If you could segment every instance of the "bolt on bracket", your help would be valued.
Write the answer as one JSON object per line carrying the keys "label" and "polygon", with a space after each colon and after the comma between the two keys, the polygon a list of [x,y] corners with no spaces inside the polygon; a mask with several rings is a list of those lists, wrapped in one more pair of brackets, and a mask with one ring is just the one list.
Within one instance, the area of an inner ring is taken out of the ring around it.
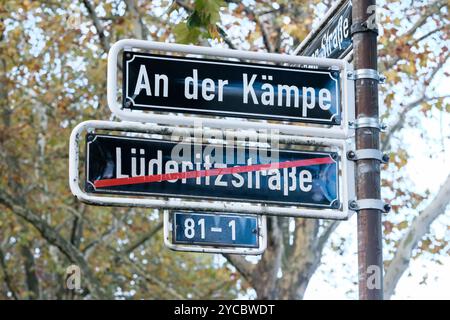
{"label": "bolt on bracket", "polygon": [[351,150],[347,152],[347,159],[354,161],[361,160],[377,160],[381,162],[382,163],[388,163],[389,161],[389,155],[387,154],[383,154],[380,150],[376,149],[361,149],[357,150]]}
{"label": "bolt on bracket", "polygon": [[349,127],[353,129],[366,128],[373,128],[378,129],[382,132],[386,132],[387,126],[385,123],[379,122],[377,118],[369,117],[361,117],[349,122]]}
{"label": "bolt on bracket", "polygon": [[378,28],[377,24],[374,24],[368,23],[367,19],[366,21],[360,22],[354,22],[351,26],[350,30],[351,34],[352,35],[356,33],[365,32],[372,32],[378,35]]}
{"label": "bolt on bracket", "polygon": [[357,200],[353,200],[349,201],[349,209],[355,211],[359,211],[364,209],[379,210],[383,212],[384,213],[388,213],[391,209],[391,208],[390,204],[386,203],[380,199],[361,199]]}
{"label": "bolt on bracket", "polygon": [[373,69],[356,69],[358,70],[348,71],[347,74],[347,78],[350,80],[366,79],[370,79],[378,81],[380,83],[384,83],[386,78],[386,77],[380,74],[377,70]]}

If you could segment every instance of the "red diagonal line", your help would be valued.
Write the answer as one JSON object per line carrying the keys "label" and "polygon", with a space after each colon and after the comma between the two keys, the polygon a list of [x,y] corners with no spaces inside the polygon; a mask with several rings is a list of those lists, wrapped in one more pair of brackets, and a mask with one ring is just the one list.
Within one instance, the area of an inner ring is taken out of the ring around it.
{"label": "red diagonal line", "polygon": [[329,157],[324,158],[316,158],[299,160],[265,164],[261,164],[223,168],[216,168],[212,169],[174,173],[161,174],[123,178],[105,179],[95,181],[94,186],[98,188],[116,186],[137,184],[155,182],[159,182],[178,179],[188,179],[200,177],[223,175],[237,173],[241,173],[274,169],[279,169],[324,164],[332,163],[334,161]]}

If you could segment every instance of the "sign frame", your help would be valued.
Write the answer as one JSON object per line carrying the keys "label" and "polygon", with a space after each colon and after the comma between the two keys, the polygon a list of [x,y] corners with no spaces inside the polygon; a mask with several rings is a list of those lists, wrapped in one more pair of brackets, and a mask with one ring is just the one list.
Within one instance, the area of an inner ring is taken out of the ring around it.
{"label": "sign frame", "polygon": [[[287,134],[344,139],[354,135],[354,129],[349,127],[349,122],[354,121],[354,80],[350,80],[347,75],[353,70],[353,66],[344,60],[305,57],[292,55],[256,52],[176,44],[130,39],[123,39],[115,43],[110,49],[108,56],[107,81],[107,97],[108,105],[112,113],[124,121],[155,123],[167,125],[186,125],[191,126],[195,123],[201,123],[205,126],[215,128],[221,128],[225,127],[237,129],[276,129],[283,134]],[[299,126],[294,124],[272,123],[265,121],[255,121],[236,118],[231,119],[221,119],[195,116],[164,114],[147,111],[124,109],[118,95],[118,68],[119,54],[125,50],[130,51],[134,50],[166,52],[211,56],[244,60],[271,62],[289,66],[296,65],[316,65],[320,67],[339,70],[341,82],[341,124],[330,128],[326,126]]]}
{"label": "sign frame", "polygon": [[168,134],[179,132],[184,134],[188,128],[178,128],[131,122],[121,122],[94,120],[88,120],[77,125],[71,133],[69,147],[69,183],[71,191],[80,201],[90,204],[109,206],[139,207],[178,210],[194,210],[220,212],[234,212],[264,215],[282,216],[347,220],[354,212],[349,207],[349,202],[355,198],[354,162],[346,158],[347,151],[354,149],[351,140],[279,135],[279,143],[302,144],[339,147],[341,158],[339,190],[341,205],[339,209],[319,209],[291,206],[262,205],[239,202],[215,201],[205,201],[181,199],[176,197],[165,199],[156,198],[99,196],[94,194],[89,194],[82,190],[80,186],[80,141],[84,140],[83,133],[91,132],[97,129],[143,133]]}
{"label": "sign frame", "polygon": [[[164,214],[163,221],[164,225],[163,232],[165,246],[172,250],[177,251],[199,252],[208,253],[224,253],[231,254],[254,255],[259,255],[263,253],[267,247],[267,220],[265,215],[260,216],[256,216],[259,230],[258,235],[259,239],[258,240],[259,247],[257,248],[229,246],[213,246],[209,245],[207,246],[183,244],[174,243],[172,238],[173,222],[169,217],[175,213],[164,209]],[[197,213],[202,213],[201,211],[197,210],[191,211]],[[239,215],[238,213],[234,213],[232,214]]]}

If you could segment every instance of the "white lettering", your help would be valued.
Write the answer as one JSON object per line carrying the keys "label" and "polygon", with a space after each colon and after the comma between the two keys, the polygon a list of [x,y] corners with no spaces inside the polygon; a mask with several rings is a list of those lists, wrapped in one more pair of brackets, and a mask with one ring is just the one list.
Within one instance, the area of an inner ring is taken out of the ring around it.
{"label": "white lettering", "polygon": [[148,76],[145,65],[141,65],[140,68],[134,93],[134,95],[138,95],[142,89],[145,89],[146,93],[147,96],[151,96],[151,90],[149,81]]}
{"label": "white lettering", "polygon": [[258,75],[252,75],[252,77],[249,84],[248,80],[248,76],[245,72],[243,75],[243,103],[247,104],[248,102],[248,95],[250,94],[254,104],[258,104],[258,102],[253,86],[253,84],[257,76]]}

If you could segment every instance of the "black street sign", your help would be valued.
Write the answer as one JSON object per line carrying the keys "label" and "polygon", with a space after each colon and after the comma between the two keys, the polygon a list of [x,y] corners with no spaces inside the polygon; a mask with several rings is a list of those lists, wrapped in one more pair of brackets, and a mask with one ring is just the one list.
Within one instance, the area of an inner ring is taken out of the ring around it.
{"label": "black street sign", "polygon": [[175,212],[173,215],[173,243],[178,244],[209,246],[244,247],[253,248],[259,248],[259,238],[258,217],[250,215],[237,215],[218,213],[209,213]]}
{"label": "black street sign", "polygon": [[125,51],[123,55],[124,76],[123,85],[123,107],[127,109],[202,114],[225,117],[234,117],[336,125],[340,125],[340,73],[334,70],[310,69],[257,64],[164,56]]}
{"label": "black street sign", "polygon": [[88,134],[87,139],[86,180],[86,191],[96,193],[147,196],[180,197],[202,199],[253,202],[264,204],[297,205],[318,208],[339,208],[337,153],[289,150],[279,150],[275,160],[272,151],[266,149],[235,146],[224,148],[225,145],[199,144],[117,136]]}
{"label": "black street sign", "polygon": [[352,5],[351,1],[346,1],[342,6],[338,7],[335,13],[331,14],[330,18],[322,23],[312,35],[310,39],[298,53],[298,55],[315,57],[318,58],[331,58],[340,59],[347,55],[352,49],[351,29],[352,21]]}

